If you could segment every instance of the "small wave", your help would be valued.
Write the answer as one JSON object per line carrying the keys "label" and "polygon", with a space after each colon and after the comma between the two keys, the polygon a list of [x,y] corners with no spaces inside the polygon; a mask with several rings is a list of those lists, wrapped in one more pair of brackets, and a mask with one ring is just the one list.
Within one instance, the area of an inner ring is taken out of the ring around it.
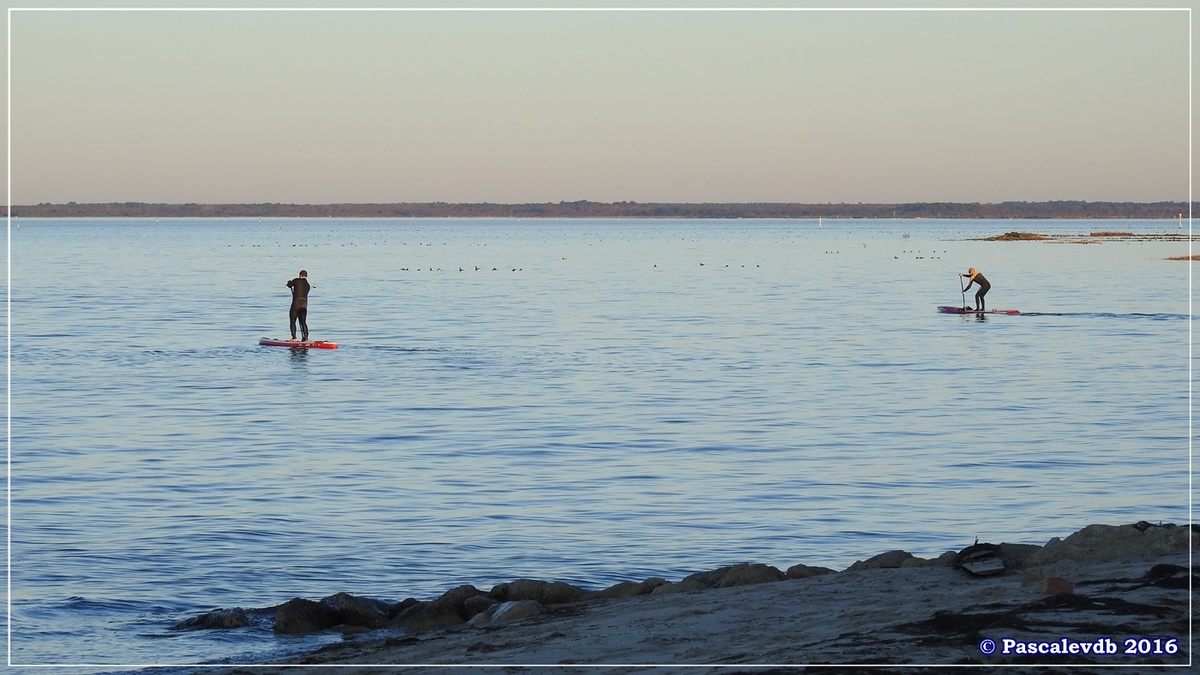
{"label": "small wave", "polygon": [[1070,317],[1116,319],[1144,319],[1165,321],[1170,320],[1188,320],[1192,316],[1188,314],[1164,313],[1118,313],[1096,312],[1023,312],[1021,316],[1032,317]]}
{"label": "small wave", "polygon": [[72,596],[65,599],[59,609],[75,612],[108,613],[126,614],[133,613],[158,613],[162,614],[179,611],[179,607],[172,607],[161,603],[142,600],[128,600],[112,598],[91,598],[80,596]]}
{"label": "small wave", "polygon": [[358,348],[371,351],[399,353],[418,352],[436,352],[445,351],[442,349],[434,348],[405,347],[393,345],[371,345]]}

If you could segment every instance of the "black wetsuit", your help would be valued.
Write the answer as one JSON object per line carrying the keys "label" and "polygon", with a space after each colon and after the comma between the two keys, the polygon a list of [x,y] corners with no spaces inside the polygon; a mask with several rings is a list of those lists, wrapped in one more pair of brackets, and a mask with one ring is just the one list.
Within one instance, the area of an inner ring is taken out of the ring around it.
{"label": "black wetsuit", "polygon": [[990,289],[990,284],[986,278],[980,273],[976,272],[974,276],[969,278],[969,282],[964,290],[969,289],[972,283],[976,283],[979,287],[975,295],[976,310],[985,310],[985,304],[984,297]]}
{"label": "black wetsuit", "polygon": [[302,341],[307,341],[309,330],[306,322],[307,312],[307,299],[311,286],[305,277],[298,277],[287,282],[287,286],[291,289],[293,297],[289,313],[290,330],[292,338],[296,339],[296,325],[299,320]]}

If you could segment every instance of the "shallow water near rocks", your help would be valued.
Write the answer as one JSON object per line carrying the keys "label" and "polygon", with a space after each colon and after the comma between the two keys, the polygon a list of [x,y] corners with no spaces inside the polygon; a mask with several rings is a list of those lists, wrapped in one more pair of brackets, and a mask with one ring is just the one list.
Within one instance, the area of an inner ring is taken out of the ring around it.
{"label": "shallow water near rocks", "polygon": [[[595,588],[656,575],[670,579],[736,562],[836,567],[897,547],[926,558],[979,541],[1041,543],[1092,523],[1185,522],[1188,516],[1189,396],[1189,263],[1163,259],[1191,253],[1185,240],[983,242],[976,239],[1012,231],[1084,235],[1097,230],[1176,234],[1175,221],[680,221],[330,220],[20,220],[11,229],[11,659],[14,664],[86,664],[89,671],[154,664],[249,663],[312,648],[337,636],[276,637],[266,625],[235,631],[176,632],[173,623],[216,607],[268,607],[297,596],[316,599],[342,591],[386,599],[429,598],[465,582],[483,589],[523,576]],[[339,342],[335,351],[259,347],[260,336],[287,337],[288,278],[309,270],[311,338]],[[980,268],[993,283],[987,306],[1023,310],[1022,316],[941,316],[934,307],[963,303],[957,272]]]}

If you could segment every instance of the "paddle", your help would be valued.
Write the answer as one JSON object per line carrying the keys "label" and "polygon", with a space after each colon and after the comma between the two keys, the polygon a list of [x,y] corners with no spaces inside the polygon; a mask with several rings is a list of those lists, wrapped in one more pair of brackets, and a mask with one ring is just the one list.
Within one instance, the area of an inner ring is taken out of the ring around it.
{"label": "paddle", "polygon": [[959,274],[960,280],[960,288],[962,295],[962,307],[966,308],[965,297],[965,286],[962,280],[963,275],[961,273]]}

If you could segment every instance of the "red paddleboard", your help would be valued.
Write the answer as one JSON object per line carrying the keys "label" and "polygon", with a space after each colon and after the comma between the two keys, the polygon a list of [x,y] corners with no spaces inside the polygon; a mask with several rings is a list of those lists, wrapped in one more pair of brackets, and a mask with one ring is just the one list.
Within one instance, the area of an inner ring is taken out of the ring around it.
{"label": "red paddleboard", "polygon": [[338,349],[338,344],[331,342],[319,341],[280,340],[264,337],[259,340],[259,345],[287,347],[295,349],[305,349],[309,348],[328,349]]}
{"label": "red paddleboard", "polygon": [[1015,309],[1004,309],[976,310],[972,308],[968,308],[949,306],[938,306],[937,311],[942,313],[955,314],[994,314],[1017,315],[1022,313]]}

